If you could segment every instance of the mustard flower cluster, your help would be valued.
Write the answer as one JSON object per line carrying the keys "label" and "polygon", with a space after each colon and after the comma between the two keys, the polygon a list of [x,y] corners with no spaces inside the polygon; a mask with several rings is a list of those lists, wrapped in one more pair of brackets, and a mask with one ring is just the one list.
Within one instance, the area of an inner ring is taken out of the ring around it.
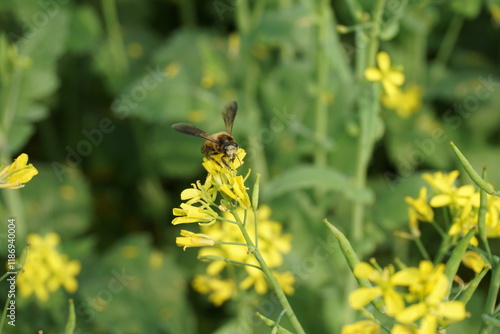
{"label": "mustard flower cluster", "polygon": [[78,287],[78,283],[75,277],[81,271],[81,265],[79,261],[75,260],[69,260],[67,254],[61,254],[57,249],[60,239],[59,235],[55,233],[50,233],[43,237],[37,234],[30,234],[27,239],[31,245],[23,269],[17,278],[17,284],[19,288],[19,293],[21,297],[26,298],[34,294],[38,300],[43,302],[48,300],[50,293],[55,291],[62,287],[69,293],[74,293]]}
{"label": "mustard flower cluster", "polygon": [[[372,287],[361,287],[351,293],[349,297],[350,306],[357,310],[362,310],[371,302],[377,303],[381,301],[385,309],[385,313],[394,319],[395,323],[391,329],[391,334],[434,334],[439,330],[446,328],[451,324],[465,319],[467,315],[464,302],[458,301],[449,301],[449,296],[451,284],[444,272],[445,264],[434,265],[429,261],[421,261],[418,267],[408,267],[397,271],[392,264],[382,269],[365,262],[359,263],[354,270],[354,275],[359,278],[368,280],[372,283]],[[381,328],[380,324],[373,320],[364,320],[343,327],[342,334],[359,334],[364,333],[375,334],[379,333]]]}
{"label": "mustard flower cluster", "polygon": [[[245,185],[246,177],[237,174],[236,170],[242,165],[246,152],[240,148],[233,162],[229,162],[230,168],[225,167],[221,160],[222,155],[213,155],[212,159],[204,158],[203,165],[209,174],[203,184],[200,180],[181,193],[181,199],[185,202],[173,210],[174,217],[172,224],[198,223],[201,234],[182,229],[176,240],[177,245],[185,249],[191,247],[201,247],[198,258],[213,261],[207,266],[205,274],[196,276],[193,281],[193,288],[202,294],[209,294],[209,301],[218,306],[234,296],[238,289],[246,290],[252,288],[259,294],[265,294],[269,288],[267,280],[253,252],[249,251],[254,244],[258,249],[263,259],[286,294],[293,294],[295,279],[291,273],[274,271],[283,264],[283,255],[291,251],[291,235],[282,233],[282,224],[270,219],[271,211],[269,207],[261,206],[257,211],[252,204]],[[229,272],[228,264],[244,265],[245,271],[244,275],[235,275],[234,271]]]}
{"label": "mustard flower cluster", "polygon": [[[408,210],[410,231],[414,235],[419,236],[420,232],[418,226],[418,222],[423,222],[434,223],[434,209],[445,207],[449,209],[451,220],[451,224],[448,230],[448,234],[455,240],[465,235],[473,228],[477,227],[480,202],[480,194],[472,185],[456,186],[455,182],[460,173],[456,170],[447,174],[440,172],[432,174],[427,173],[422,176],[424,180],[428,183],[429,187],[421,187],[418,198],[405,197],[405,200],[410,206]],[[500,198],[496,196],[491,196],[487,195],[487,201],[486,224],[486,233],[488,238],[496,238],[500,236],[500,224],[499,220],[500,208]],[[469,243],[473,246],[478,246],[478,241],[474,235]]]}
{"label": "mustard flower cluster", "polygon": [[393,68],[391,65],[391,60],[389,54],[382,51],[377,54],[377,63],[378,67],[367,68],[364,73],[367,80],[375,82],[381,82],[383,89],[383,93],[381,97],[381,102],[386,108],[395,110],[398,115],[402,118],[407,118],[411,115],[419,110],[421,106],[421,99],[422,95],[420,87],[416,85],[410,86],[407,88],[400,88],[406,79],[400,68]]}

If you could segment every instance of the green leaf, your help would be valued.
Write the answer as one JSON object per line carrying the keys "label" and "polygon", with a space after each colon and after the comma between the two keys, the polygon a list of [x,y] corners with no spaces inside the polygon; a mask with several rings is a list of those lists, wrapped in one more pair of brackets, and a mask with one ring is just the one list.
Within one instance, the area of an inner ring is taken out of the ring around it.
{"label": "green leaf", "polygon": [[286,193],[308,188],[317,188],[340,192],[349,199],[367,204],[373,202],[373,194],[369,189],[356,187],[352,184],[347,176],[331,168],[314,166],[300,166],[289,170],[276,177],[266,184],[262,186],[263,190],[263,197],[269,199],[280,196]]}
{"label": "green leaf", "polygon": [[72,20],[70,26],[70,32],[71,38],[68,39],[68,49],[72,51],[79,52],[90,51],[98,46],[97,45],[102,36],[102,30],[97,13],[91,6],[83,6],[79,7],[74,11]]}
{"label": "green leaf", "polygon": [[76,309],[85,310],[85,316],[81,323],[93,319],[93,330],[83,331],[89,333],[99,331],[109,333],[195,333],[195,321],[186,299],[187,291],[187,283],[183,275],[183,270],[175,263],[171,254],[165,254],[153,249],[148,236],[136,234],[123,239],[112,247],[106,253],[99,252],[98,256],[85,266],[79,278],[81,288],[79,292],[84,296]]}
{"label": "green leaf", "polygon": [[452,0],[450,3],[452,10],[468,19],[472,19],[476,18],[479,14],[483,0]]}

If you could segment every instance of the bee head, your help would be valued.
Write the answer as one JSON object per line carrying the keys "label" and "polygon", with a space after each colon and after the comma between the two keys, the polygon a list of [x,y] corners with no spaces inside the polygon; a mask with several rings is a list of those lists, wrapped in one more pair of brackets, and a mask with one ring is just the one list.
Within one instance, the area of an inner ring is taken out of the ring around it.
{"label": "bee head", "polygon": [[236,142],[232,142],[227,144],[223,147],[223,153],[232,161],[233,161],[239,148],[237,143]]}

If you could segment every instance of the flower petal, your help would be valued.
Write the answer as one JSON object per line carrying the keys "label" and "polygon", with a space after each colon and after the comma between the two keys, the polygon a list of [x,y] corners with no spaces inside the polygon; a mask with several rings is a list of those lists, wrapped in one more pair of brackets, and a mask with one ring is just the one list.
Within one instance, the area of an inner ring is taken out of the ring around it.
{"label": "flower petal", "polygon": [[364,72],[365,78],[369,81],[381,81],[382,79],[382,73],[376,68],[366,68]]}

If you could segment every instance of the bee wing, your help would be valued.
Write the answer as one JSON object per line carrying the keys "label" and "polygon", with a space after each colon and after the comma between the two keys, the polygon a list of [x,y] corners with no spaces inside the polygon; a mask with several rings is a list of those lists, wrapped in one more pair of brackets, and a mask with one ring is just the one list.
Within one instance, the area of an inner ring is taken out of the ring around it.
{"label": "bee wing", "polygon": [[232,134],[232,130],[238,107],[237,102],[235,101],[229,101],[229,102],[225,104],[224,109],[223,107],[222,115],[225,125],[227,133]]}
{"label": "bee wing", "polygon": [[185,123],[178,123],[172,125],[172,128],[177,131],[181,133],[193,136],[202,138],[210,141],[215,142],[207,133],[191,124]]}

